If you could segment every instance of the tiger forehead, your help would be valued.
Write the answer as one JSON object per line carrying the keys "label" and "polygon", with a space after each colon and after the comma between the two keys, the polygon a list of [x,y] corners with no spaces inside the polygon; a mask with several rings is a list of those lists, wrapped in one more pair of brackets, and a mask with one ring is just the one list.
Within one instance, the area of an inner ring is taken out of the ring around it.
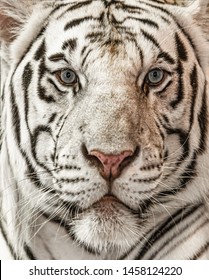
{"label": "tiger forehead", "polygon": [[[167,43],[169,37],[169,32],[164,36],[166,31],[168,31],[168,21],[170,21],[170,31],[171,25],[173,30],[172,20],[169,13],[168,15],[165,8],[158,10],[156,6],[150,9],[146,5],[146,1],[141,2],[131,1],[108,1],[105,6],[105,1],[97,1],[87,1],[82,3],[82,11],[75,6],[70,5],[61,10],[58,15],[54,16],[55,20],[49,21],[48,43],[51,55],[57,52],[55,41],[62,41],[61,49],[65,51],[76,52],[80,51],[80,54],[88,58],[91,56],[90,52],[96,53],[99,48],[102,53],[98,58],[108,52],[111,56],[127,54],[127,49],[131,49],[132,56],[137,55],[145,49],[150,45],[159,46],[154,36],[158,31],[158,38],[162,41],[160,37]],[[173,41],[165,47],[173,49]],[[149,34],[146,32],[149,28]],[[160,22],[157,18],[161,18]],[[94,12],[92,15],[92,9]]]}
{"label": "tiger forehead", "polygon": [[[60,11],[51,17],[53,23],[51,27],[55,30],[60,26],[65,32],[74,36],[82,36],[83,32],[86,38],[93,42],[102,39],[107,41],[110,40],[118,43],[123,40],[132,38],[139,34],[141,30],[148,28],[155,32],[160,29],[166,28],[174,22],[171,15],[162,4],[159,7],[159,2],[155,5],[148,1],[106,1],[97,0],[95,1],[84,1],[78,5],[70,5],[65,7]],[[111,46],[111,50],[113,51],[116,49]],[[56,36],[60,34],[61,33],[57,33]]]}

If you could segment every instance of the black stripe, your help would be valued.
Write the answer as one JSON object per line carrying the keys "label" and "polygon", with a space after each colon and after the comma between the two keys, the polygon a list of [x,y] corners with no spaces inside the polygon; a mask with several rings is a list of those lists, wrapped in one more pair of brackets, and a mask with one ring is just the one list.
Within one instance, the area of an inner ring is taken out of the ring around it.
{"label": "black stripe", "polygon": [[33,73],[32,68],[30,62],[29,62],[24,68],[22,79],[22,84],[24,92],[24,98],[25,115],[25,119],[28,130],[29,134],[30,132],[30,130],[28,120],[29,102],[28,93],[28,89],[30,84],[32,80]]}
{"label": "black stripe", "polygon": [[160,53],[157,58],[159,59],[162,58],[167,62],[170,64],[175,64],[175,59],[171,57],[172,56],[168,53],[164,51]]}
{"label": "black stripe", "polygon": [[[163,244],[157,250],[157,251],[150,256],[150,259],[154,259],[158,254],[162,250],[170,243],[173,245],[171,247],[167,249],[169,253],[174,249],[178,248],[176,247],[178,246],[187,240],[190,236],[195,235],[196,231],[198,230],[205,225],[208,221],[206,220],[202,223],[201,224],[195,231],[191,233],[186,236],[184,234],[183,238],[180,239],[180,235],[186,231],[189,227],[194,225],[199,219],[201,219],[204,214],[202,212],[198,214],[200,215],[195,216],[189,224],[185,223],[184,222],[184,226],[180,229],[182,230],[178,230],[178,234],[179,235],[175,234],[163,242]],[[160,259],[166,256],[167,252],[160,256]],[[176,243],[174,241],[178,236],[178,239]],[[184,221],[183,219],[182,221]]]}
{"label": "black stripe", "polygon": [[194,56],[195,56],[197,60],[199,65],[201,65],[200,61],[200,57],[198,56],[199,52],[194,44],[192,39],[188,33],[184,30],[184,27],[179,24],[178,20],[174,18],[174,20],[177,25],[179,29],[187,39],[191,47],[193,48],[194,52]]}
{"label": "black stripe", "polygon": [[81,55],[82,57],[85,52],[88,46],[84,46],[81,51]]}
{"label": "black stripe", "polygon": [[198,81],[197,68],[195,64],[192,71],[190,74],[190,83],[192,92],[192,96],[190,114],[190,131],[193,125],[194,119],[195,105],[196,99],[198,92]]}
{"label": "black stripe", "polygon": [[[63,178],[59,179],[59,182],[64,183],[72,183],[85,182],[89,182],[89,179],[87,179],[80,177],[82,178],[76,177],[78,178],[70,178],[72,179],[67,178]],[[67,193],[69,193],[68,191]]]}
{"label": "black stripe", "polygon": [[121,2],[116,2],[118,3],[114,3],[116,4],[116,8],[118,9],[122,9],[126,12],[130,13],[131,14],[138,14],[138,15],[142,12],[149,12],[149,10],[145,8],[141,7],[138,7],[125,4]]}
{"label": "black stripe", "polygon": [[20,146],[21,141],[20,126],[20,116],[19,111],[15,98],[14,90],[12,82],[10,82],[11,95],[10,98],[11,106],[12,122],[13,128],[14,126],[15,137],[17,141],[18,146]]}
{"label": "black stripe", "polygon": [[44,60],[42,59],[40,64],[39,66],[38,75],[39,73],[38,86],[38,95],[40,99],[48,103],[51,103],[56,102],[56,101],[52,95],[47,95],[45,87],[41,86],[41,82],[43,77],[45,77],[45,72],[46,74],[47,70],[45,66]]}
{"label": "black stripe", "polygon": [[[174,187],[170,190],[161,192],[156,195],[156,198],[160,200],[160,199],[165,197],[166,196],[174,196],[179,192],[185,189],[190,182],[197,176],[196,165],[197,167],[197,154],[195,150],[194,153],[192,160],[191,158],[191,160],[190,164],[186,167],[185,168],[186,171],[180,176],[181,178],[178,186]],[[181,163],[182,162],[178,163],[175,165],[180,165]]]}
{"label": "black stripe", "polygon": [[39,137],[41,133],[46,133],[50,135],[52,138],[51,133],[51,128],[48,126],[40,125],[35,128],[33,133],[31,137],[31,141],[32,153],[37,163],[42,167],[49,173],[51,174],[51,170],[50,170],[41,162],[40,161],[36,151],[36,147],[38,140]]}
{"label": "black stripe", "polygon": [[122,24],[127,20],[133,20],[138,21],[143,24],[153,28],[159,29],[159,27],[157,23],[149,19],[144,19],[136,17],[130,16],[125,17],[122,21],[117,21],[114,16],[112,16],[112,20],[111,21],[114,25],[118,25],[118,26]]}
{"label": "black stripe", "polygon": [[45,41],[43,40],[38,49],[34,55],[34,59],[37,61],[44,57],[46,52],[46,50]]}
{"label": "black stripe", "polygon": [[170,135],[174,134],[178,135],[181,147],[183,150],[182,155],[180,160],[179,160],[180,162],[186,159],[189,155],[190,150],[189,137],[189,132],[187,132],[181,129],[174,129],[166,127],[163,124],[163,126],[166,130],[168,135]]}
{"label": "black stripe", "polygon": [[77,45],[77,39],[69,39],[69,40],[64,42],[62,46],[62,49],[65,50],[66,50],[68,47],[70,51],[74,51],[76,49]]}
{"label": "black stripe", "polygon": [[159,25],[155,22],[149,19],[143,19],[137,18],[139,19],[136,18],[128,17],[128,19],[131,18],[129,19],[134,19],[139,21],[143,23],[144,24],[149,25],[147,26],[153,27],[157,29],[159,29]]}
{"label": "black stripe", "polygon": [[33,253],[29,247],[30,246],[25,245],[24,248],[26,254],[30,260],[36,260],[36,259]]}
{"label": "black stripe", "polygon": [[[76,3],[76,4],[71,6],[60,15],[57,18],[58,20],[62,17],[67,13],[71,11],[78,10],[76,9],[82,8],[91,4],[94,0],[88,0],[90,1],[85,1],[84,3],[84,1],[81,3]],[[58,10],[63,7],[66,6],[70,5],[70,3],[68,3],[60,5],[53,10],[52,14],[53,14]]]}
{"label": "black stripe", "polygon": [[93,40],[91,39],[96,40],[101,39],[104,35],[104,33],[99,31],[93,31],[89,33],[88,33],[85,38],[88,39],[90,39]]}
{"label": "black stripe", "polygon": [[143,2],[144,5],[145,3],[145,5],[153,8],[157,10],[159,10],[163,13],[174,19],[174,20],[176,23],[176,19],[173,18],[173,15],[171,13],[161,6],[159,6],[149,3],[145,2],[147,3]]}
{"label": "black stripe", "polygon": [[201,136],[200,137],[200,143],[198,152],[201,154],[205,152],[207,146],[207,142],[208,126],[208,112],[207,103],[206,88],[206,84],[205,87],[202,99],[202,105],[200,111],[198,115],[198,121],[200,129]]}
{"label": "black stripe", "polygon": [[171,79],[167,84],[162,90],[156,92],[154,93],[160,97],[162,97],[166,91],[170,86],[173,82]]}
{"label": "black stripe", "polygon": [[57,115],[57,113],[52,113],[52,114],[49,119],[48,122],[49,124],[53,122],[55,119]]}
{"label": "black stripe", "polygon": [[201,247],[194,255],[191,259],[190,257],[190,260],[196,260],[200,258],[209,248],[209,242],[205,242],[207,243]]}
{"label": "black stripe", "polygon": [[88,16],[86,17],[78,18],[71,21],[65,25],[64,30],[65,31],[79,25],[84,22],[93,20],[97,20],[98,22],[99,18],[95,18],[92,16]]}
{"label": "black stripe", "polygon": [[45,30],[46,27],[44,25],[36,37],[30,44],[26,50],[20,58],[14,71],[13,72],[12,79],[14,75],[14,74],[16,71],[18,67],[23,60],[23,59],[29,52],[33,46],[43,34],[44,34]]}
{"label": "black stripe", "polygon": [[170,102],[170,106],[174,109],[176,109],[177,105],[183,100],[184,94],[184,89],[183,76],[184,72],[183,67],[181,61],[179,61],[178,64],[176,71],[178,74],[178,87],[177,91],[176,95],[177,93],[177,98],[174,100]]}
{"label": "black stripe", "polygon": [[175,35],[175,39],[176,45],[178,56],[180,59],[180,60],[185,61],[189,60],[188,59],[187,51],[184,45],[184,44],[180,38],[177,32]]}
{"label": "black stripe", "polygon": [[54,87],[57,92],[63,94],[61,95],[65,94],[68,94],[68,91],[63,91],[58,88],[54,81],[50,78],[48,78],[47,81]]}
{"label": "black stripe", "polygon": [[90,49],[85,56],[82,61],[81,66],[83,67],[87,59],[87,58],[93,50],[91,49]]}
{"label": "black stripe", "polygon": [[[200,205],[196,205],[194,206],[189,208],[189,207],[180,209],[175,213],[171,216],[158,227],[147,240],[136,257],[135,259],[139,260],[142,259],[149,250],[157,241],[164,237],[164,235],[174,228],[178,223],[192,214],[198,209]],[[185,213],[184,211],[185,209]]]}
{"label": "black stripe", "polygon": [[159,49],[160,49],[160,46],[155,37],[142,29],[141,28],[142,35],[149,41],[153,43],[153,45]]}
{"label": "black stripe", "polygon": [[[21,146],[20,125],[20,120],[19,111],[16,103],[15,98],[13,87],[12,83],[11,85],[10,83],[11,93],[11,100],[12,110],[11,108],[12,116],[12,121],[14,128],[16,138],[15,136],[15,138],[19,148],[19,150],[23,157],[26,163],[27,167],[26,173],[26,177],[30,179],[31,181],[36,187],[41,188],[43,189],[43,191],[51,192],[53,195],[54,191],[48,188],[49,187],[42,188],[40,179],[37,174],[30,161],[29,158],[26,153]],[[32,146],[33,148],[33,142],[31,139]]]}

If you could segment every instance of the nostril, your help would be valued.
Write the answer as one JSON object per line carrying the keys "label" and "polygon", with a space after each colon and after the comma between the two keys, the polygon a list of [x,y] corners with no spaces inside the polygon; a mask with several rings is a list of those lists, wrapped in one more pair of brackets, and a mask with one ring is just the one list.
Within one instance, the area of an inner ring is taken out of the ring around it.
{"label": "nostril", "polygon": [[138,145],[137,147],[133,153],[131,153],[133,154],[128,156],[121,162],[120,166],[122,170],[124,168],[127,166],[132,162],[133,162],[135,158],[139,155],[140,151],[140,147]]}
{"label": "nostril", "polygon": [[87,160],[90,165],[93,165],[99,168],[103,168],[101,167],[103,166],[99,159],[95,156],[91,155],[88,151],[85,145],[83,143],[82,148],[82,152],[84,156]]}

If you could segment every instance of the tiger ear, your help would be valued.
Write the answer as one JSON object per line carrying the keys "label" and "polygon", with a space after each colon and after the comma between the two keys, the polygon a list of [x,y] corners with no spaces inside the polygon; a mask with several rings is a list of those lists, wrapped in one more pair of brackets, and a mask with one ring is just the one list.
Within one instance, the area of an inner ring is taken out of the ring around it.
{"label": "tiger ear", "polygon": [[0,0],[0,40],[2,40],[6,42],[11,42],[17,35],[19,31],[23,25],[27,20],[32,12],[34,4],[35,4],[39,1],[37,0],[28,0],[30,1],[22,0]]}

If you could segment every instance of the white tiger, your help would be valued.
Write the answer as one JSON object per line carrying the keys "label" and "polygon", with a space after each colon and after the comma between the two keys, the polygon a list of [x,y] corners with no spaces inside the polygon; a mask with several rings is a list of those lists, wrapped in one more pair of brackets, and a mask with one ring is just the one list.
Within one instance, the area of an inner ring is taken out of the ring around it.
{"label": "white tiger", "polygon": [[0,0],[0,30],[2,63],[1,100],[1,151],[0,155],[1,227],[2,236],[9,251],[7,256],[1,251],[3,258],[24,259],[209,259],[209,217],[208,213],[209,175],[208,83],[207,79],[209,46],[207,40],[208,18],[207,1],[184,1],[142,0],[24,1]]}

